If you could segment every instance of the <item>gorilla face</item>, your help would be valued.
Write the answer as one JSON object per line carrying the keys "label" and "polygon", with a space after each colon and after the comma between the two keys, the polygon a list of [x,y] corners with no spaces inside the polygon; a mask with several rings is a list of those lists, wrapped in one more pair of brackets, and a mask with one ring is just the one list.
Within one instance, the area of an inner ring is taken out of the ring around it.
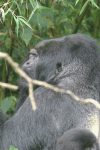
{"label": "gorilla face", "polygon": [[[26,74],[33,79],[35,78],[35,68],[39,59],[39,57],[37,51],[35,49],[31,49],[29,53],[28,52],[23,63],[21,67],[23,71],[25,71]],[[25,91],[25,89],[28,90],[28,84],[26,80],[21,77],[20,76],[19,83],[19,89],[22,90],[24,89]]]}
{"label": "gorilla face", "polygon": [[25,71],[26,74],[33,79],[34,79],[34,72],[36,71],[34,71],[39,58],[37,51],[35,49],[31,49],[29,53],[28,52],[28,56],[25,56],[29,58],[26,60],[25,58],[25,61],[22,66],[23,67],[21,67],[23,71]]}

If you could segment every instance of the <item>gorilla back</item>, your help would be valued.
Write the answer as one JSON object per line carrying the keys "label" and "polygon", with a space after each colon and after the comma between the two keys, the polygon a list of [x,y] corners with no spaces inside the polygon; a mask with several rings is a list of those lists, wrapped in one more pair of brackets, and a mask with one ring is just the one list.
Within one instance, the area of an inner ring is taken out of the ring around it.
{"label": "gorilla back", "polygon": [[[71,137],[68,141],[72,142],[70,139],[74,139],[74,149],[78,150],[79,146],[83,150],[92,149],[94,145],[96,150],[98,150],[97,140],[99,135],[99,111],[93,104],[85,105],[81,103],[74,100],[70,95],[66,94],[57,93],[49,89],[42,87],[37,87],[34,92],[34,96],[36,101],[37,109],[36,111],[33,111],[30,103],[29,96],[18,110],[14,116],[3,124],[0,130],[0,150],[4,150],[8,149],[10,145],[12,145],[20,150],[31,150],[35,149],[44,150],[56,150],[56,142],[59,137],[63,135],[65,131],[67,135],[67,131],[74,128],[73,132],[71,132]],[[99,80],[100,76],[100,72],[99,68],[100,64],[99,56],[98,47],[95,40],[80,34],[76,34],[56,39],[46,40],[41,42],[37,45],[35,49],[37,50],[39,57],[34,70],[33,75],[34,79],[45,81],[57,87],[70,90],[80,98],[92,98],[99,102],[99,94],[100,82]],[[90,134],[90,139],[88,144],[84,145],[84,138],[89,136],[86,136],[86,129],[88,129]],[[83,136],[81,136],[81,140],[77,137],[82,129]],[[75,134],[77,130],[77,132],[76,137]],[[73,150],[73,146],[72,148],[69,150]],[[91,144],[93,140],[93,145]],[[80,130],[76,129],[79,128]]]}

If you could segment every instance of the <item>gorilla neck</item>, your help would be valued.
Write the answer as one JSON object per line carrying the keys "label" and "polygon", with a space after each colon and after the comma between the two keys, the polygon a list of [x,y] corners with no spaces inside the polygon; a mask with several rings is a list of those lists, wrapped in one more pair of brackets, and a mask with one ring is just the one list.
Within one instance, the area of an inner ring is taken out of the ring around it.
{"label": "gorilla neck", "polygon": [[78,95],[79,98],[84,98],[82,99],[91,98],[99,101],[99,90],[97,93],[97,87],[93,86],[89,84],[88,85],[88,81],[86,85],[86,82],[81,82],[80,80],[80,83],[78,79],[77,76],[75,81],[75,78],[67,77],[65,78],[67,79],[61,79],[61,82],[59,82],[58,87],[66,90],[70,90],[70,91],[74,93],[72,94]]}

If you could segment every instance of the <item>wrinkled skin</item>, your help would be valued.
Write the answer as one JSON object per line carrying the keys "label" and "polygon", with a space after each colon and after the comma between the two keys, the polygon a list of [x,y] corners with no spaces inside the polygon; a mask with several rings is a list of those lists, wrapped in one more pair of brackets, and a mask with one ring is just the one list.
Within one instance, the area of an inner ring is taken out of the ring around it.
{"label": "wrinkled skin", "polygon": [[[82,149],[80,150],[98,150],[98,146],[99,124],[99,110],[92,104],[85,105],[73,99],[70,95],[57,93],[51,90],[44,87],[37,87],[34,92],[34,95],[37,107],[37,111],[33,111],[30,101],[28,96],[25,100],[23,104],[17,111],[14,116],[3,124],[0,131],[0,150],[4,150],[8,149],[10,145],[12,145],[20,150],[31,150],[35,149],[44,150],[56,150],[56,142],[58,138],[62,136],[65,132],[69,134],[68,130],[73,129],[71,138],[69,139],[70,143],[74,137],[74,150]],[[34,74],[30,77],[40,80],[48,82],[57,87],[62,88],[66,90],[70,90],[80,98],[92,98],[99,102],[100,74],[100,68],[99,70],[100,63],[99,56],[98,47],[95,40],[80,34],[75,34],[64,37],[56,39],[47,40],[43,41],[36,45],[35,49],[37,50],[39,56],[35,67],[33,73]],[[90,139],[89,143],[84,145],[84,142],[79,142],[79,139],[81,136],[82,140],[86,137],[86,132]],[[24,70],[27,72],[27,64]],[[83,137],[79,134],[84,132]],[[86,129],[90,130],[88,134]],[[70,147],[70,150],[73,150],[73,147]],[[77,135],[78,134],[78,138],[75,139]],[[81,130],[77,130],[78,127]]]}

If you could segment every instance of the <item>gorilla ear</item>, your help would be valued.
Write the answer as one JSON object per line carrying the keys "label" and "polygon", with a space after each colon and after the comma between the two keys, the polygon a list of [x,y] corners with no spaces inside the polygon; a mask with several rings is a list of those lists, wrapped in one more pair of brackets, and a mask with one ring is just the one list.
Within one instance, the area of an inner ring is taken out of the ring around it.
{"label": "gorilla ear", "polygon": [[57,72],[61,72],[62,70],[62,63],[58,63],[56,64]]}

